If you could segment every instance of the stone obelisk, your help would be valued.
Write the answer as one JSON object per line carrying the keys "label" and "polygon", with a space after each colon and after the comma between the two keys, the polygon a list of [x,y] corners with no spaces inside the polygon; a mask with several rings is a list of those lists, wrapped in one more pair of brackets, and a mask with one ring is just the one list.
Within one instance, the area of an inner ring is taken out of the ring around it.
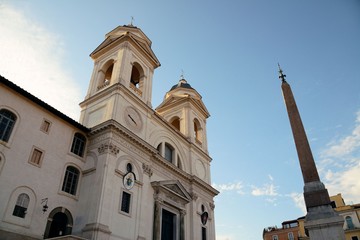
{"label": "stone obelisk", "polygon": [[344,240],[345,238],[343,227],[344,220],[332,208],[328,192],[324,185],[320,180],[313,156],[311,150],[301,119],[290,85],[287,83],[282,70],[279,65],[279,77],[282,82],[282,91],[290,122],[298,156],[304,182],[304,198],[307,210],[307,214],[305,218],[305,227],[309,234],[311,240]]}

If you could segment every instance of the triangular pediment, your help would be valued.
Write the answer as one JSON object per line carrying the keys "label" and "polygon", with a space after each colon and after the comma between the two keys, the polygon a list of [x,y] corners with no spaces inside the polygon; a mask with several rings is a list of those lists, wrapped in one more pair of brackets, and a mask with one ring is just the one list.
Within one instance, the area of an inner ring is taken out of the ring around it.
{"label": "triangular pediment", "polygon": [[151,42],[143,32],[139,28],[126,26],[121,26],[116,28],[107,34],[106,35],[106,39],[89,55],[93,58],[104,49],[107,47],[116,46],[114,45],[119,44],[126,40],[133,43],[134,45],[138,47],[147,54],[150,59],[154,62],[155,66],[160,66],[160,63],[151,48]]}
{"label": "triangular pediment", "polygon": [[177,180],[167,180],[163,181],[156,181],[151,183],[152,186],[156,191],[160,193],[163,192],[169,194],[169,193],[177,197],[182,199],[183,201],[188,202],[191,200],[191,196],[190,195],[181,183]]}
{"label": "triangular pediment", "polygon": [[179,106],[183,104],[190,103],[197,108],[203,113],[206,118],[210,116],[210,114],[207,109],[205,105],[202,101],[201,99],[194,98],[190,96],[178,96],[174,95],[167,98],[155,109],[161,116],[163,114],[160,114],[168,109],[172,109],[178,105]]}
{"label": "triangular pediment", "polygon": [[112,43],[121,38],[123,38],[123,36],[118,36],[120,37],[107,37],[93,52],[89,55],[92,56],[99,52],[99,51],[107,46],[108,46]]}

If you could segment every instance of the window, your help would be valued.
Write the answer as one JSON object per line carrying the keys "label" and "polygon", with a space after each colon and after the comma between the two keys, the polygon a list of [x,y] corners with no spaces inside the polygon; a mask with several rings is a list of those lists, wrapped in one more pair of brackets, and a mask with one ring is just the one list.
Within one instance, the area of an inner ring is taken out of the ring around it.
{"label": "window", "polygon": [[358,237],[357,236],[353,236],[352,235],[351,240],[358,240]]}
{"label": "window", "polygon": [[21,218],[25,218],[26,212],[27,214],[27,210],[29,203],[30,199],[28,195],[24,193],[22,193],[18,196],[16,204],[13,211],[13,215]]}
{"label": "window", "polygon": [[35,165],[40,165],[41,163],[43,152],[41,150],[34,148],[32,154],[31,153],[30,163],[34,164]]}
{"label": "window", "polygon": [[62,191],[66,192],[72,195],[76,195],[77,186],[79,178],[79,170],[74,167],[70,166],[69,165],[66,169],[62,189]]}
{"label": "window", "polygon": [[40,129],[42,129],[40,130],[46,133],[48,133],[50,128],[50,124],[52,123],[48,122],[50,121],[44,120],[42,124]]}
{"label": "window", "polygon": [[104,84],[107,85],[110,83],[112,75],[113,70],[113,66],[115,65],[111,64],[110,68],[109,66],[108,69],[106,71],[104,80]]}
{"label": "window", "polygon": [[14,126],[16,121],[16,116],[11,112],[5,109],[1,109],[0,112],[0,140],[5,141],[3,142],[8,142],[9,139]]}
{"label": "window", "polygon": [[142,94],[144,83],[144,71],[140,64],[134,61],[131,72],[130,83],[129,87],[135,91],[135,93],[139,95],[140,96],[142,96]]}
{"label": "window", "polygon": [[81,157],[83,157],[84,153],[85,146],[86,142],[86,140],[85,136],[79,133],[75,133],[72,144],[71,151],[72,152],[77,155]]}
{"label": "window", "polygon": [[130,208],[131,198],[131,194],[123,191],[122,194],[121,207],[121,211],[126,213],[130,213]]}
{"label": "window", "polygon": [[138,69],[134,66],[133,65],[131,76],[131,80],[130,80],[133,85],[137,87],[138,87],[138,85],[140,81],[140,74]]}
{"label": "window", "polygon": [[347,228],[348,229],[354,229],[354,225],[351,217],[349,216],[348,216],[344,219],[346,220]]}
{"label": "window", "polygon": [[289,232],[288,235],[288,239],[290,240],[294,240],[294,237],[293,232]]}
{"label": "window", "polygon": [[272,240],[278,240],[278,236],[277,235],[273,235],[272,238]]}
{"label": "window", "polygon": [[106,87],[106,86],[110,85],[111,80],[114,66],[114,64],[113,60],[109,60],[101,69],[99,72],[98,79],[98,83],[97,90],[99,90]]}
{"label": "window", "polygon": [[165,159],[170,162],[172,163],[173,161],[173,152],[174,150],[172,146],[166,143],[165,146]]}

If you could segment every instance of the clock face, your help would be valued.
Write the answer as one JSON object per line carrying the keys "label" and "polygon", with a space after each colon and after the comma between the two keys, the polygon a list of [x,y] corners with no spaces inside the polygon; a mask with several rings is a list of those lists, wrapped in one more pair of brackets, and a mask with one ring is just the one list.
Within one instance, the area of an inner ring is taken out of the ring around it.
{"label": "clock face", "polygon": [[124,112],[124,115],[125,121],[128,127],[129,127],[133,130],[141,130],[142,126],[142,120],[140,114],[132,107],[127,107]]}
{"label": "clock face", "polygon": [[135,176],[133,172],[131,172],[127,173],[124,177],[123,182],[125,188],[129,190],[134,186],[135,182]]}

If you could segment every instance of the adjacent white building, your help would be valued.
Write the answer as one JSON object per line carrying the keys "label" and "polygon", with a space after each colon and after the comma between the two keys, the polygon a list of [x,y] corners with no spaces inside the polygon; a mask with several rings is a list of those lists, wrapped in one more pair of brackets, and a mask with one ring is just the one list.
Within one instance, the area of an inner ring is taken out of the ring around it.
{"label": "adjacent white building", "polygon": [[95,64],[85,100],[80,105],[82,109],[79,123],[73,120],[1,76],[0,79],[0,239],[39,239],[57,237],[69,239],[83,238],[87,239],[184,240],[215,240],[214,198],[219,192],[211,186],[210,164],[211,158],[208,153],[206,127],[206,119],[210,116],[199,93],[183,78],[167,92],[162,103],[154,110],[151,105],[152,83],[154,70],[161,65],[151,49],[151,42],[139,28],[129,25],[117,27],[107,34],[105,40],[90,54]]}

